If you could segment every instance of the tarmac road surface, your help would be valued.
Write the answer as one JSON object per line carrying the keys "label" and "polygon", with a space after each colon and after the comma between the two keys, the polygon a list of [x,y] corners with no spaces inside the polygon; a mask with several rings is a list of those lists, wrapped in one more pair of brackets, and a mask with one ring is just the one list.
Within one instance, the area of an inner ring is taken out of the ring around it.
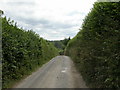
{"label": "tarmac road surface", "polygon": [[83,81],[82,77],[77,71],[72,60],[67,56],[57,56],[51,60],[40,68],[35,72],[34,72],[29,76],[23,80],[17,85],[13,88],[87,88],[87,86],[85,84],[84,79]]}

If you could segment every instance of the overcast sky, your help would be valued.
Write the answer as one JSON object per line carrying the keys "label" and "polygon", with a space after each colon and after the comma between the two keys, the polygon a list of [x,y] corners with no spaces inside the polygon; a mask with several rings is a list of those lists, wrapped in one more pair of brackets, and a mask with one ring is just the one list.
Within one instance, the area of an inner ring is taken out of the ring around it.
{"label": "overcast sky", "polygon": [[34,31],[42,37],[48,40],[61,40],[70,36],[71,38],[75,36],[79,30],[82,24],[83,20],[93,6],[93,3],[97,0],[0,0],[0,9],[4,11],[5,15],[5,16],[9,17],[18,23],[19,26],[24,28],[25,29],[33,29],[33,31]]}

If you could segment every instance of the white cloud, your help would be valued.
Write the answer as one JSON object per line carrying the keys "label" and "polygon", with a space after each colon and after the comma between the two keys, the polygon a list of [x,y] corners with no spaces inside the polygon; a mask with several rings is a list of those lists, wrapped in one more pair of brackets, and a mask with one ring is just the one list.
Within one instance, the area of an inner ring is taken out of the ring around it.
{"label": "white cloud", "polygon": [[63,39],[66,37],[74,37],[77,33],[79,31],[78,29],[80,28],[84,18],[90,10],[92,7],[92,5],[96,0],[59,0],[1,0],[0,5],[0,9],[2,9],[5,13],[6,16],[9,17],[17,22],[18,22],[19,26],[23,27],[27,29],[32,29],[41,36],[49,40],[56,40]]}

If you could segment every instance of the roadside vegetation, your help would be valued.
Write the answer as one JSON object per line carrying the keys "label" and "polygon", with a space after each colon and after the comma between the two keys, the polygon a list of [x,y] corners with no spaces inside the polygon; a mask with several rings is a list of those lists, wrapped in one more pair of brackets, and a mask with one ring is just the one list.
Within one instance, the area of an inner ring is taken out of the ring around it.
{"label": "roadside vegetation", "polygon": [[53,44],[57,49],[58,47],[59,53],[60,55],[64,55],[64,52],[65,48],[70,40],[70,36],[69,38],[65,38],[64,40],[60,40],[50,41],[49,42],[53,43]]}
{"label": "roadside vegetation", "polygon": [[15,82],[20,80],[24,77],[30,74],[34,71],[39,67],[50,60],[57,55],[58,55],[58,49],[54,47],[54,45],[46,40],[45,40],[42,38],[37,34],[31,30],[26,31],[21,28],[18,28],[17,23],[16,24],[13,20],[7,19],[5,18],[7,17],[2,17],[2,55],[3,53],[2,62],[2,84],[3,88],[8,88],[15,84]]}
{"label": "roadside vegetation", "polygon": [[67,55],[71,57],[74,61],[78,69],[81,73],[88,86],[91,88],[120,88],[120,2],[96,2],[94,5],[94,6],[84,20],[82,27],[82,28],[76,36],[71,40],[69,42],[67,46],[65,51],[65,55]]}

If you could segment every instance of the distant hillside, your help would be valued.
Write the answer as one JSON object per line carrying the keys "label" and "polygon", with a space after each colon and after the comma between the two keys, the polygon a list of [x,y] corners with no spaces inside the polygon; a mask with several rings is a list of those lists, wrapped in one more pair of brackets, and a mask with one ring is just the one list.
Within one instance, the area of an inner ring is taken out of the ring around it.
{"label": "distant hillside", "polygon": [[69,43],[70,38],[71,37],[67,38],[66,38],[63,40],[50,41],[49,42],[53,43],[55,47],[59,49],[64,50],[67,45],[68,41]]}
{"label": "distant hillside", "polygon": [[69,38],[65,38],[64,40],[50,41],[49,42],[53,43],[54,46],[59,49],[59,53],[62,54],[63,54],[64,50],[67,45],[68,41],[69,43],[70,38],[69,36]]}

